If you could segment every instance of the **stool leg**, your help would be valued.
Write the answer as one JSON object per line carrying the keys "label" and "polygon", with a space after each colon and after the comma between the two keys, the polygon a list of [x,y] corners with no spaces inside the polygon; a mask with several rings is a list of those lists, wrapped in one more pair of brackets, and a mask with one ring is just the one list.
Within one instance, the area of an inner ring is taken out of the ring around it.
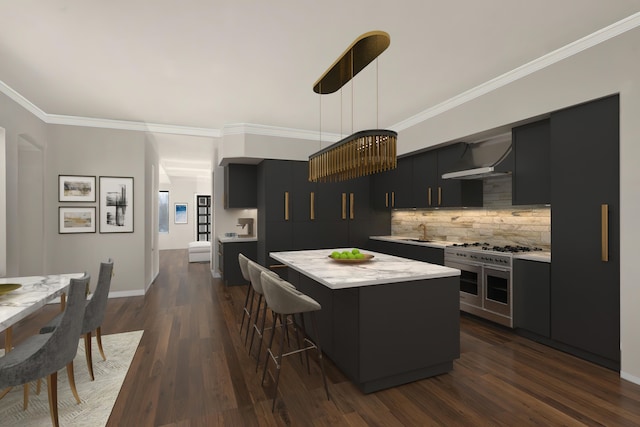
{"label": "stool leg", "polygon": [[323,364],[323,358],[319,340],[319,336],[316,319],[314,311],[310,313],[311,319],[312,327],[314,334],[316,338],[315,340],[315,344],[317,348],[319,361],[320,366],[327,399],[330,400],[329,394],[326,377]]}
{"label": "stool leg", "polygon": [[[304,317],[304,313],[300,313],[301,322],[301,326],[303,334],[304,337],[308,336],[305,325]],[[310,367],[308,351],[305,351],[305,357],[307,366],[308,374],[310,374]],[[314,331],[315,335],[316,334],[318,333]]]}
{"label": "stool leg", "polygon": [[[274,389],[272,408],[272,412],[274,412],[277,395],[278,386],[280,373],[282,365],[282,358],[284,347],[284,328],[281,326],[282,332],[281,330],[280,345],[279,354],[277,358],[276,369],[277,369],[276,374]],[[287,315],[284,316],[284,322],[281,316],[281,325],[283,325],[286,321]],[[275,324],[274,327],[275,329]]]}
{"label": "stool leg", "polygon": [[[296,337],[297,349],[300,350],[302,349],[300,340],[300,336],[297,326],[296,328],[295,318],[295,314],[293,314],[292,317],[292,323],[294,331]],[[299,353],[298,353],[301,365],[305,366],[304,365],[301,352]],[[301,312],[300,316],[302,317],[303,315]],[[288,322],[287,324],[287,332],[288,330]]]}
{"label": "stool leg", "polygon": [[247,288],[247,292],[246,294],[241,323],[240,331],[240,335],[241,335],[243,327],[247,313],[247,309],[249,304],[249,300],[251,293],[252,287],[250,283]]}
{"label": "stool leg", "polygon": [[249,330],[251,327],[251,319],[254,317],[253,308],[255,300],[255,290],[254,292],[251,285],[250,286],[250,287],[253,292],[252,293],[252,297],[250,300],[249,312],[247,322],[247,326],[245,338],[245,346],[246,346],[249,334]]}
{"label": "stool leg", "polygon": [[255,317],[253,323],[251,337],[250,345],[249,349],[249,353],[251,353],[251,348],[253,343],[255,332],[257,328],[257,323],[259,322],[260,312],[261,304],[262,306],[263,295],[260,294],[258,298],[258,303],[256,311],[254,315]]}
{"label": "stool leg", "polygon": [[[254,324],[254,327],[252,333],[252,337],[249,349],[249,354],[251,354],[254,336],[255,332],[257,331],[260,339],[262,340],[263,330],[264,332],[264,324],[266,319],[266,315],[267,307],[266,299],[263,298],[262,313],[262,325],[259,329],[258,324],[260,321],[260,316],[259,312],[258,315]],[[258,308],[260,309],[260,305]]]}
{"label": "stool leg", "polygon": [[263,313],[262,325],[261,327],[258,346],[258,352],[256,360],[256,366],[255,371],[257,374],[260,359],[261,351],[263,344],[264,333],[267,315],[267,306],[266,301],[265,301]]}
{"label": "stool leg", "polygon": [[[279,315],[275,312],[273,318],[273,323],[271,331],[271,335],[269,341],[269,343],[267,349],[267,356],[265,362],[261,383],[263,386],[269,361],[271,358],[272,354],[271,349],[275,333],[276,323],[277,319]],[[282,320],[281,318],[281,322],[282,324]]]}

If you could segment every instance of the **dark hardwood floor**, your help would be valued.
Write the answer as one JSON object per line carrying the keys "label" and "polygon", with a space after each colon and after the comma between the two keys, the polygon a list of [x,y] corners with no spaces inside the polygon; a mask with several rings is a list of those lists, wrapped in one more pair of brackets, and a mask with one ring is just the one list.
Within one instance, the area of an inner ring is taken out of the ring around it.
{"label": "dark hardwood floor", "polygon": [[[509,330],[465,316],[461,317],[461,355],[449,374],[366,395],[355,388],[329,360],[325,359],[331,400],[326,400],[317,363],[311,361],[311,376],[295,356],[284,360],[275,413],[271,412],[271,381],[260,384],[260,374],[255,374],[255,358],[250,356],[239,334],[240,316],[246,290],[244,286],[225,288],[221,281],[211,278],[208,263],[188,263],[186,250],[161,251],[159,276],[145,297],[110,299],[102,332],[107,334],[144,329],[144,334],[109,420],[108,426],[275,426],[279,425],[352,426],[529,426],[570,426],[579,425],[640,426],[640,386],[620,379],[617,373],[520,337]],[[50,305],[13,328],[16,342],[33,333],[58,310]]]}

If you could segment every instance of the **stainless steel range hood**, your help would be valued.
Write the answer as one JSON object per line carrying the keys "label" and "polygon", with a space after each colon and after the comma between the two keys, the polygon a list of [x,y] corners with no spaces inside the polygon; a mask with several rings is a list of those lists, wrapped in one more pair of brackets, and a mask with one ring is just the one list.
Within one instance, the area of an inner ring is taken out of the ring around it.
{"label": "stainless steel range hood", "polygon": [[500,176],[510,174],[512,170],[506,170],[498,167],[511,152],[511,132],[477,143],[467,143],[466,148],[461,157],[449,170],[450,171],[442,175],[442,179],[480,179],[495,176]]}

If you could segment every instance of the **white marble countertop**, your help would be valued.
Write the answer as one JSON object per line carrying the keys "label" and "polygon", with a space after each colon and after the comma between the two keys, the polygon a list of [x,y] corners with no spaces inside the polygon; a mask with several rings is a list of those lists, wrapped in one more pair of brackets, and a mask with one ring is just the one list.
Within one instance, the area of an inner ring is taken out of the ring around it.
{"label": "white marble countertop", "polygon": [[253,242],[257,241],[257,236],[247,237],[241,237],[237,236],[231,237],[227,237],[222,235],[217,237],[218,240],[223,243],[236,242]]}
{"label": "white marble countertop", "polygon": [[[437,248],[444,248],[452,245],[457,242],[441,241],[434,240],[432,241],[421,241],[417,238],[413,236],[370,236],[369,239],[393,242],[399,243],[415,245],[420,246],[425,246]],[[409,239],[416,239],[414,240],[407,240]]]}
{"label": "white marble countertop", "polygon": [[[333,250],[329,249],[321,249],[313,250],[278,252],[269,253],[271,257],[317,281],[331,289],[340,289],[427,279],[456,276],[460,276],[460,270],[452,268],[393,256],[370,251],[362,251],[375,256],[371,261],[359,263],[342,263],[332,260],[329,256]],[[350,248],[333,249],[340,252]]]}
{"label": "white marble countertop", "polygon": [[6,278],[0,278],[0,284],[16,283],[22,285],[20,288],[0,296],[0,330],[6,329],[25,317],[34,312],[51,300],[59,296],[67,290],[70,282],[70,278],[78,278],[83,276],[83,273],[41,276],[20,277]]}
{"label": "white marble countertop", "polygon": [[551,252],[541,251],[539,252],[531,252],[519,254],[514,254],[513,257],[515,259],[520,259],[534,261],[551,263]]}

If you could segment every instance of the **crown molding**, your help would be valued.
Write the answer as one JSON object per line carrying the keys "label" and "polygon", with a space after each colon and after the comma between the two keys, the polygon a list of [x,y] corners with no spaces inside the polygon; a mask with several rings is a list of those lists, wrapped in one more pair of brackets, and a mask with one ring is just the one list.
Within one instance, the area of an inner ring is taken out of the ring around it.
{"label": "crown molding", "polygon": [[334,142],[340,139],[340,135],[329,133],[321,133],[317,131],[313,131],[289,128],[265,125],[252,124],[248,123],[235,124],[225,125],[222,131],[222,136],[232,135],[249,134],[254,135],[271,136],[295,139],[312,140],[316,141],[321,140]]}
{"label": "crown molding", "polygon": [[44,122],[47,123],[46,118],[47,114],[39,108],[9,86],[7,84],[0,80],[0,92],[4,93],[8,97]]}
{"label": "crown molding", "polygon": [[392,126],[391,129],[399,132],[454,108],[529,75],[606,41],[635,28],[640,26],[640,11],[634,14],[549,53],[477,86],[423,111]]}

